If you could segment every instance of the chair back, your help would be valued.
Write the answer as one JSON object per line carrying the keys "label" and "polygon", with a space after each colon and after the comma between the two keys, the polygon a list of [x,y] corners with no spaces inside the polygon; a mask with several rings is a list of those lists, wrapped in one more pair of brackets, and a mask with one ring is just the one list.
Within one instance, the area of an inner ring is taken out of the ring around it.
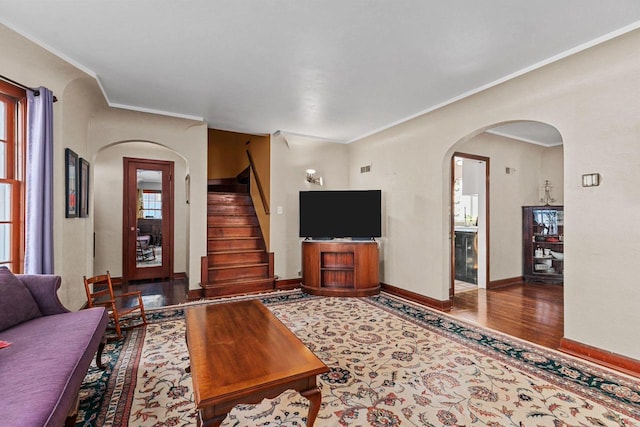
{"label": "chair back", "polygon": [[[147,322],[142,296],[140,291],[133,291],[127,292],[120,289],[117,295],[115,294],[109,271],[105,274],[89,277],[83,276],[88,303],[88,307],[103,306],[107,308],[110,318],[113,319],[116,332],[118,338],[122,338],[122,329],[132,326],[121,326],[120,321],[122,317],[138,311],[141,319],[141,322],[134,326],[145,325]],[[134,299],[138,302],[133,305],[126,305],[118,307],[116,303],[116,298],[121,300],[128,299]],[[95,290],[96,285],[106,285],[106,289]]]}
{"label": "chair back", "polygon": [[[93,307],[97,300],[108,296],[108,300],[114,300],[114,294],[113,287],[109,271],[105,274],[89,277],[83,276],[86,295],[87,295],[88,307]],[[106,285],[106,289],[102,289],[98,291],[95,291],[97,285]]]}

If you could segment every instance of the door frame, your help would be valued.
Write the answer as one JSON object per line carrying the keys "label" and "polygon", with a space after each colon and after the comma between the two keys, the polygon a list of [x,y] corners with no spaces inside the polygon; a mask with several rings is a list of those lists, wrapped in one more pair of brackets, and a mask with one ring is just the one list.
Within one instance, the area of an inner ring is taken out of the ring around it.
{"label": "door frame", "polygon": [[[450,220],[450,276],[449,297],[450,301],[454,301],[455,289],[455,217],[454,213],[455,193],[455,157],[466,159],[481,161],[485,163],[485,183],[484,210],[485,218],[484,222],[485,236],[484,248],[485,254],[485,280],[484,287],[488,289],[490,280],[490,178],[490,158],[482,156],[459,152],[455,152],[451,155],[450,164],[450,200],[449,204],[450,208],[449,218]],[[478,287],[480,287],[480,280],[478,280]]]}
{"label": "door frame", "polygon": [[[122,231],[123,281],[163,278],[173,279],[174,227],[174,161],[169,161],[123,157],[123,227]],[[157,267],[150,267],[138,268],[136,263],[137,193],[137,169],[162,170],[162,264]]]}

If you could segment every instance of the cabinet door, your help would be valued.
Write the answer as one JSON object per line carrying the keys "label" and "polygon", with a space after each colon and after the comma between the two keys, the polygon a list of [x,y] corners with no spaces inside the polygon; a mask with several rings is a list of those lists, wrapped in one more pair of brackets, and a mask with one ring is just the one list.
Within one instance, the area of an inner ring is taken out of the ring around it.
{"label": "cabinet door", "polygon": [[477,233],[460,231],[455,231],[455,279],[471,283],[477,283],[477,254],[476,239]]}
{"label": "cabinet door", "polygon": [[455,232],[455,278],[458,280],[464,280],[466,265],[464,255],[465,251],[464,250],[465,245],[464,244],[463,238],[460,232]]}
{"label": "cabinet door", "polygon": [[533,229],[534,236],[557,236],[561,234],[560,228],[563,227],[563,211],[556,208],[539,208],[531,210]]}
{"label": "cabinet door", "polygon": [[563,281],[564,262],[563,237],[564,222],[563,207],[559,206],[533,206],[531,207],[523,207],[523,274],[525,281],[534,281],[550,283],[559,283]]}

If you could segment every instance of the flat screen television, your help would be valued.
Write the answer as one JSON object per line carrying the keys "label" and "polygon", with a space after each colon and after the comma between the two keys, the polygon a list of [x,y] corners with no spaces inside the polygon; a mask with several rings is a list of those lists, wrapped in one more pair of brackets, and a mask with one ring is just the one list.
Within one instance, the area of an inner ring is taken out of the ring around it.
{"label": "flat screen television", "polygon": [[370,239],[376,237],[381,237],[381,190],[344,190],[340,191],[300,191],[299,200],[300,225],[299,236],[304,238],[321,239],[341,238]]}

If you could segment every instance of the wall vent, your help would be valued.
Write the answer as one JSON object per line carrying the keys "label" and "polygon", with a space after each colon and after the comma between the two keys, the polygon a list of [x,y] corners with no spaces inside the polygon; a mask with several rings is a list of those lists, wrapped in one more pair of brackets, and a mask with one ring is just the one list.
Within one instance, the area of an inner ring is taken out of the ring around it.
{"label": "wall vent", "polygon": [[360,171],[360,173],[366,173],[370,172],[371,168],[371,165],[367,165],[365,166],[361,166]]}

